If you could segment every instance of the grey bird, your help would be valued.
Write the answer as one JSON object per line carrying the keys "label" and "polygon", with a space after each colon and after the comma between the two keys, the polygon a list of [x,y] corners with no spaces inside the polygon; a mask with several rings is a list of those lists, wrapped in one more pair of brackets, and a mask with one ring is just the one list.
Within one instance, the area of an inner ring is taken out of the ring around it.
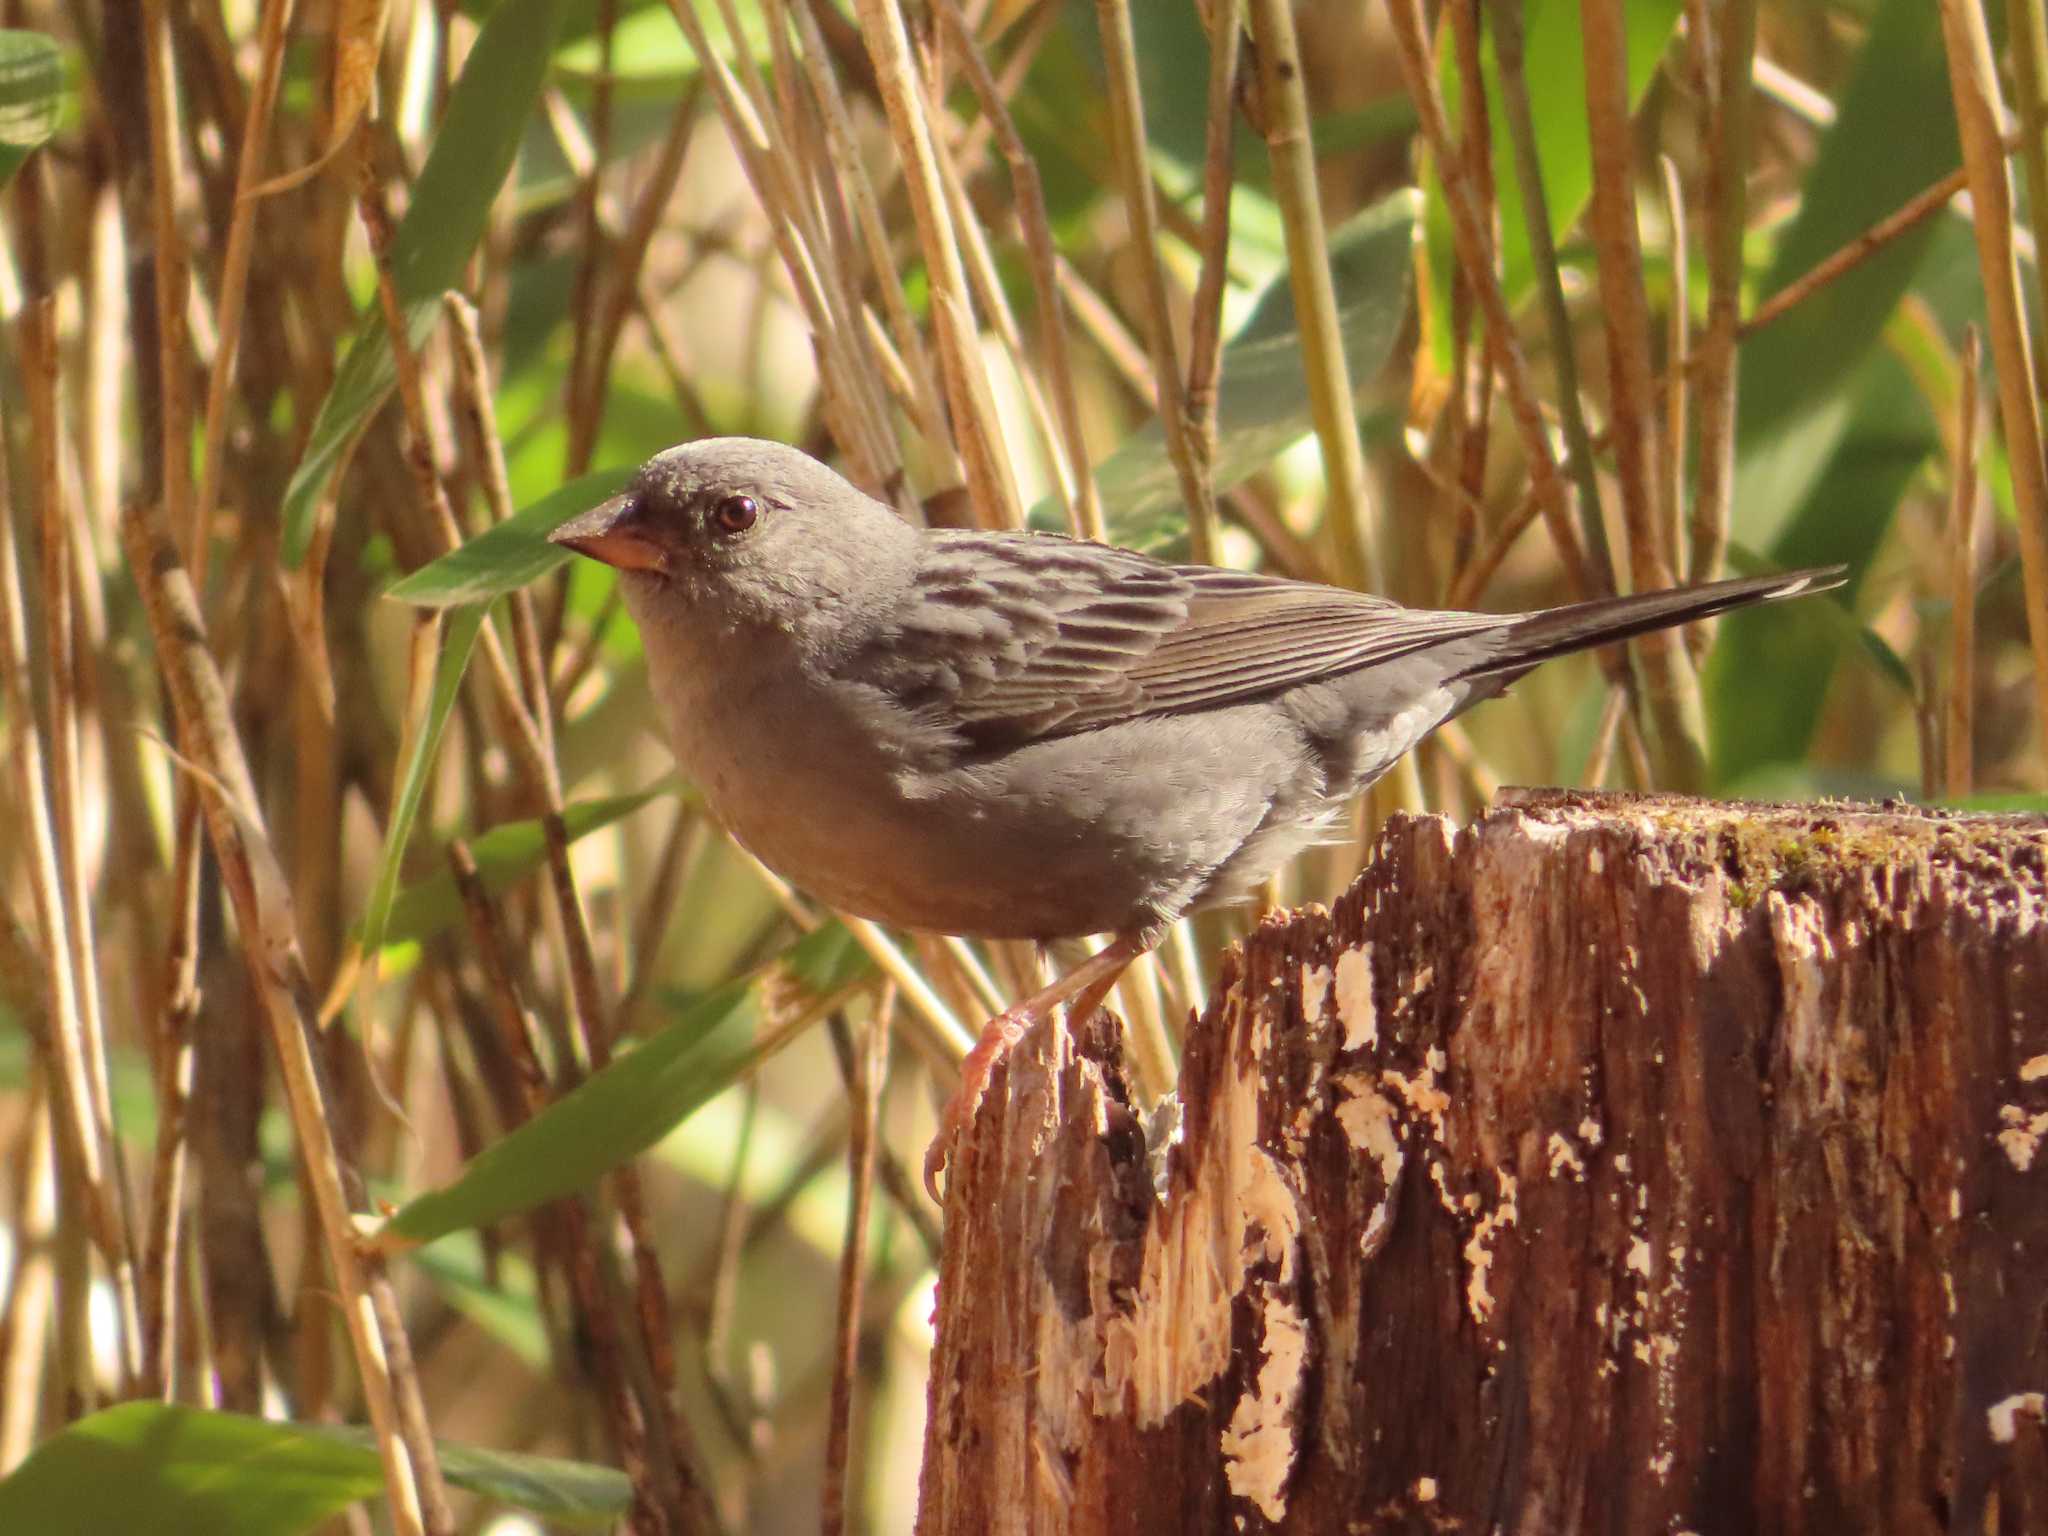
{"label": "grey bird", "polygon": [[922,530],[798,449],[743,437],[675,446],[644,464],[625,493],[559,526],[553,541],[618,568],[625,604],[641,631],[652,689],[679,764],[731,835],[772,869],[830,905],[889,924],[950,935],[1044,940],[1112,933],[1106,948],[991,1020],[968,1059],[924,1169],[930,1189],[1002,1051],[1063,1002],[1090,1014],[1125,968],[1187,911],[1241,899],[1334,822],[1345,804],[1433,730],[1547,659],[1739,607],[1839,586],[1839,566],[1506,614],[1412,609],[1360,592],[1213,567],[1170,564],[1135,552],[1048,534]]}

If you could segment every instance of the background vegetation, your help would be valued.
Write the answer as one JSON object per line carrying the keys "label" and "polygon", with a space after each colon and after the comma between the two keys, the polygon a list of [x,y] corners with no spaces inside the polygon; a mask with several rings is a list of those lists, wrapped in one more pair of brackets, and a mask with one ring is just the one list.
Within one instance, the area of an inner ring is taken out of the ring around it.
{"label": "background vegetation", "polygon": [[[1361,811],[1360,833],[1400,806],[1475,815],[1501,782],[1584,782],[1765,795],[1902,794],[2042,806],[2048,567],[2037,385],[2024,319],[2040,270],[2007,181],[2047,196],[2042,0],[2016,0],[1995,36],[1970,0],[1455,0],[1447,5],[1128,0],[440,0],[9,0],[0,37],[0,753],[0,1470],[0,1528],[291,1532],[323,1519],[408,1532],[635,1518],[645,1530],[905,1529],[913,1506],[936,1215],[907,1176],[966,1039],[1036,965],[1030,954],[890,933],[816,909],[726,844],[652,738],[636,638],[600,568],[564,570],[539,535],[675,440],[736,431],[802,442],[914,517],[1064,528],[1182,555],[1374,587],[1409,602],[1511,608],[1768,566],[1847,562],[1848,590],[1617,657],[1556,665],[1440,736]],[[1158,1092],[1233,918],[1204,918],[1120,990],[1142,1086]],[[1357,842],[1290,870],[1272,900],[1328,896],[1357,868]]]}

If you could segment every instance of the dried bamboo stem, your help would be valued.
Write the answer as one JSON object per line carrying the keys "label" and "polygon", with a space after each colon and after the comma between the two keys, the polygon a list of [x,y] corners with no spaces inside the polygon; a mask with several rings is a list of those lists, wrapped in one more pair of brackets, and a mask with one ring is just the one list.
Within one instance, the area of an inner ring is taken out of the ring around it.
{"label": "dried bamboo stem", "polygon": [[1362,590],[1381,590],[1381,577],[1354,396],[1328,257],[1328,240],[1317,181],[1303,68],[1290,0],[1250,0],[1248,12],[1265,118],[1263,126],[1285,234],[1290,281],[1299,327],[1312,415],[1323,458],[1329,498],[1327,521],[1334,535],[1342,581]]}
{"label": "dried bamboo stem", "polygon": [[55,450],[63,430],[57,413],[57,359],[53,300],[44,298],[30,306],[23,323],[23,370],[37,446],[44,645],[51,719],[39,728],[32,700],[24,605],[10,529],[15,514],[4,463],[0,463],[0,636],[0,692],[23,737],[14,756],[18,797],[29,820],[30,884],[44,945],[51,999],[50,1048],[56,1120],[83,1188],[79,1194],[90,1232],[116,1290],[121,1386],[130,1390],[140,1374],[141,1326],[126,1180],[113,1120],[102,1010],[82,858],[69,524],[64,511]]}
{"label": "dried bamboo stem", "polygon": [[1710,38],[1716,67],[1710,76],[1703,229],[1708,271],[1708,299],[1705,325],[1694,352],[1699,370],[1693,387],[1697,413],[1696,468],[1686,580],[1699,584],[1719,576],[1727,542],[1733,488],[1737,385],[1736,345],[1742,281],[1742,247],[1747,221],[1747,175],[1750,164],[1752,64],[1756,49],[1757,0],[1727,0],[1723,5],[1701,8],[1710,25],[1699,29],[1703,47]]}
{"label": "dried bamboo stem", "polygon": [[931,284],[932,318],[952,426],[978,516],[990,527],[1020,527],[1022,519],[1006,449],[988,400],[987,380],[978,349],[966,274],[948,209],[928,122],[925,117],[899,0],[856,0],[856,8],[892,134],[904,162],[905,182]]}
{"label": "dried bamboo stem", "polygon": [[2042,432],[2030,340],[2020,296],[2014,242],[2013,209],[2003,146],[2004,111],[1985,13],[1971,0],[1942,0],[1940,8],[1954,100],[1969,180],[1993,360],[1999,387],[2000,413],[2009,456],[2022,559],[2029,638],[2032,646],[2036,731],[2048,746],[2048,467],[2044,467]]}
{"label": "dried bamboo stem", "polygon": [[204,420],[201,482],[183,552],[187,562],[204,583],[211,522],[218,504],[223,470],[229,392],[235,375],[259,199],[253,195],[267,160],[274,115],[282,78],[287,26],[293,0],[264,0],[259,26],[257,81],[244,121],[244,134],[237,163],[235,200],[213,309],[218,337],[209,376]]}
{"label": "dried bamboo stem", "polygon": [[1206,96],[1202,220],[1199,236],[1200,265],[1191,310],[1189,359],[1183,402],[1189,446],[1196,461],[1200,481],[1211,502],[1206,516],[1215,519],[1213,479],[1223,342],[1223,304],[1229,276],[1230,211],[1235,165],[1235,104],[1239,83],[1244,0],[1214,0],[1209,12],[1210,64]]}
{"label": "dried bamboo stem", "polygon": [[1943,793],[1953,798],[1971,794],[1974,778],[1975,603],[1976,599],[1978,468],[1978,376],[1981,365],[1981,339],[1975,325],[1967,330],[1960,366],[1960,385],[1949,510],[1949,590],[1951,613],[1950,660],[1944,726]]}
{"label": "dried bamboo stem", "polygon": [[886,986],[875,1002],[853,1052],[848,1092],[852,1106],[847,1153],[851,1189],[839,1268],[820,1524],[821,1536],[841,1536],[847,1525],[846,1499],[856,1377],[858,1370],[881,1101],[885,1089],[894,989]]}
{"label": "dried bamboo stem", "polygon": [[992,76],[956,0],[936,0],[933,13],[940,19],[955,57],[982,106],[982,122],[990,125],[1010,175],[1013,207],[1021,228],[1038,317],[1043,364],[1065,456],[1065,475],[1058,478],[1076,536],[1101,541],[1106,535],[1099,493],[1091,468],[1075,390],[1051,232],[1037,166],[1009,115],[1003,85]]}
{"label": "dried bamboo stem", "polygon": [[358,1252],[350,1187],[356,1177],[343,1163],[330,1127],[321,1071],[311,1046],[314,1030],[312,1000],[286,895],[287,884],[268,842],[250,773],[228,712],[225,690],[207,644],[195,593],[170,537],[162,509],[138,502],[123,516],[122,531],[175,712],[181,749],[205,784],[202,799],[211,839],[235,911],[251,976],[272,1030],[291,1116],[355,1357],[363,1396],[384,1472],[394,1528],[404,1536],[451,1529],[432,1443],[402,1442],[392,1367],[369,1291],[387,1285],[379,1262]]}
{"label": "dried bamboo stem", "polygon": [[[1611,435],[1633,588],[1640,592],[1667,588],[1673,581],[1661,554],[1652,441],[1655,402],[1649,316],[1635,206],[1634,170],[1627,79],[1627,26],[1622,0],[1584,0],[1581,17],[1593,178],[1591,220],[1599,273],[1609,372]],[[1687,793],[1699,792],[1706,780],[1705,712],[1697,678],[1681,632],[1657,629],[1633,642],[1644,680],[1640,698],[1655,726],[1654,742],[1659,786]]]}
{"label": "dried bamboo stem", "polygon": [[1192,557],[1200,563],[1217,563],[1219,530],[1213,487],[1190,434],[1166,280],[1159,253],[1160,227],[1149,164],[1134,36],[1128,0],[1097,0],[1096,9],[1107,83],[1112,168],[1120,188],[1143,297],[1143,312],[1158,414],[1188,512]]}
{"label": "dried bamboo stem", "polygon": [[[1551,361],[1558,374],[1557,407],[1569,451],[1566,469],[1576,487],[1581,525],[1596,573],[1605,591],[1615,591],[1615,578],[1602,513],[1592,436],[1585,420],[1572,323],[1565,303],[1561,274],[1535,140],[1535,131],[1524,66],[1522,6],[1515,0],[1490,0],[1506,125],[1527,228],[1532,266],[1551,344]],[[1484,81],[1475,76],[1465,82],[1467,94],[1483,94]]]}
{"label": "dried bamboo stem", "polygon": [[1532,487],[1574,591],[1584,598],[1599,593],[1598,575],[1588,567],[1571,522],[1565,490],[1530,379],[1528,366],[1491,259],[1483,220],[1449,130],[1422,19],[1419,0],[1388,0],[1402,71],[1440,175],[1461,261],[1485,315],[1490,343],[1528,464]]}

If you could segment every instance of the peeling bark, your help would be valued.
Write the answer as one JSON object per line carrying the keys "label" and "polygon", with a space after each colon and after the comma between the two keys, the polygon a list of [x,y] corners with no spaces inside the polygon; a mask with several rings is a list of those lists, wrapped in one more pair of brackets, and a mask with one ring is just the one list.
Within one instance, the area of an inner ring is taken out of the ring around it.
{"label": "peeling bark", "polygon": [[1171,1144],[1149,1156],[1107,1019],[1036,1032],[999,1073],[954,1166],[942,1262],[919,1528],[923,1536],[1199,1532],[2020,1532],[2048,1530],[2048,834],[2039,820],[1949,816],[1892,808],[1718,806],[1684,799],[1527,794],[1461,833],[1436,818],[1397,818],[1339,907],[1269,921],[1225,960],[1215,999],[1189,1035]]}

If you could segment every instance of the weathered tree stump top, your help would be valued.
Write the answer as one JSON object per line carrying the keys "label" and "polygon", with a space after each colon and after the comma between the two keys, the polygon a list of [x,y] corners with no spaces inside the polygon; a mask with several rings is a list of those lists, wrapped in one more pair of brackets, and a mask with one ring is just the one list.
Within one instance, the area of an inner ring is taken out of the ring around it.
{"label": "weathered tree stump top", "polygon": [[1462,832],[1440,818],[1396,818],[1338,907],[1270,919],[1225,959],[1213,1001],[1189,1032],[1172,1143],[1149,1157],[1105,1021],[1027,1039],[990,1092],[949,1194],[920,1530],[937,1532],[2048,1530],[2048,959],[2048,836],[2038,818],[1951,815],[1905,807],[1719,805],[1668,797],[1521,792]]}

